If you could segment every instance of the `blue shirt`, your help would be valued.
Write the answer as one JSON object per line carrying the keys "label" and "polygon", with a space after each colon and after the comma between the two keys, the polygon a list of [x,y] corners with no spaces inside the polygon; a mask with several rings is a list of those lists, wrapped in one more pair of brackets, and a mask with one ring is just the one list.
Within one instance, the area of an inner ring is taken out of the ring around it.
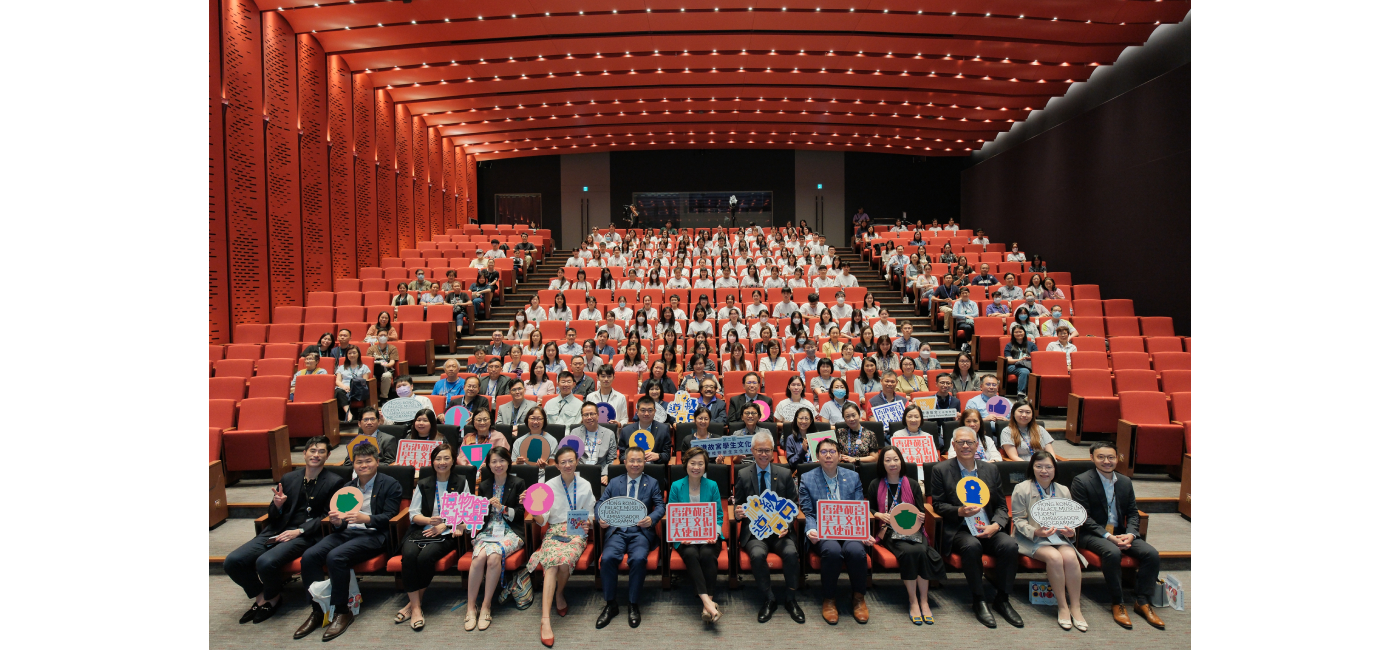
{"label": "blue shirt", "polygon": [[575,355],[583,354],[582,345],[578,343],[571,344],[563,344],[559,346],[559,350],[560,354]]}
{"label": "blue shirt", "polygon": [[958,301],[953,304],[952,311],[953,315],[958,318],[971,319],[978,316],[976,301],[969,300],[967,301]]}
{"label": "blue shirt", "polygon": [[455,382],[449,382],[444,378],[437,379],[431,394],[436,395],[443,395],[449,401],[454,397],[464,394],[465,378],[459,376]]}
{"label": "blue shirt", "polygon": [[896,339],[893,343],[894,351],[899,353],[912,352],[917,352],[922,342],[916,337],[912,337],[905,339],[901,336]]}
{"label": "blue shirt", "polygon": [[[1103,474],[1099,471],[1099,478],[1104,489],[1107,500],[1107,506],[1108,518],[1106,524],[1108,526],[1116,527],[1118,520],[1114,488],[1116,483],[1116,472],[1109,478],[1104,478]],[[1106,532],[1105,537],[1110,536]]]}
{"label": "blue shirt", "polygon": [[797,361],[795,368],[805,383],[807,372],[816,372],[820,358],[807,358],[805,355]]}
{"label": "blue shirt", "polygon": [[610,345],[604,345],[604,346],[596,348],[595,353],[598,355],[613,355],[617,354],[617,349]]}

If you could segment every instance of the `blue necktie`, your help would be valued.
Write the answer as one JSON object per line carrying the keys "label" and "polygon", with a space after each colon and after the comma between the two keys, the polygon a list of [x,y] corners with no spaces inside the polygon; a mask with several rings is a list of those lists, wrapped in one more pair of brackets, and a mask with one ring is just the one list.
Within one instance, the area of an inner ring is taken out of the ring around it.
{"label": "blue necktie", "polygon": [[629,496],[635,499],[636,497],[637,479],[630,479],[629,482]]}

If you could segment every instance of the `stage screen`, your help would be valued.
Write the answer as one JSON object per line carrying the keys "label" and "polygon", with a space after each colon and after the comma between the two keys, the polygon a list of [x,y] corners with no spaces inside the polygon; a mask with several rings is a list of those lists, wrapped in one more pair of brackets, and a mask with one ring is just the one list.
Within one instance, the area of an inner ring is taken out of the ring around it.
{"label": "stage screen", "polygon": [[726,218],[732,216],[728,225],[732,227],[746,226],[752,223],[765,227],[773,226],[773,191],[703,191],[699,192],[635,192],[630,196],[637,212],[635,228],[663,227],[668,220],[678,227],[705,228],[723,226]]}

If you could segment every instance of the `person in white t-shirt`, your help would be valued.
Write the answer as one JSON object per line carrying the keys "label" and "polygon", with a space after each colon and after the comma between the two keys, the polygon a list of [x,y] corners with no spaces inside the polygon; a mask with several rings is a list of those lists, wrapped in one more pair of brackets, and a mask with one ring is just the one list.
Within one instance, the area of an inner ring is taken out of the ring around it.
{"label": "person in white t-shirt", "polygon": [[879,319],[870,325],[874,334],[877,338],[881,336],[888,336],[892,339],[899,333],[894,321],[890,319],[888,309],[881,308],[879,312]]}
{"label": "person in white t-shirt", "polygon": [[1066,357],[1066,367],[1068,370],[1071,366],[1071,353],[1077,352],[1077,348],[1070,340],[1070,329],[1069,324],[1065,323],[1059,325],[1056,330],[1057,340],[1052,342],[1046,347],[1046,351],[1061,351],[1065,353]]}

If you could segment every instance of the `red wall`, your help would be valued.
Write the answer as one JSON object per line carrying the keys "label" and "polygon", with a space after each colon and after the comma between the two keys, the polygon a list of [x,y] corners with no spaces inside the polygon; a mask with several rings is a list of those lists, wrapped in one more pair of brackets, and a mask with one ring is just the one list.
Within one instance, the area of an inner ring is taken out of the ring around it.
{"label": "red wall", "polygon": [[352,72],[340,56],[328,56],[314,34],[295,34],[277,11],[260,11],[253,0],[210,0],[209,207],[209,342],[229,343],[234,324],[269,322],[274,306],[303,304],[308,291],[332,291],[336,278],[357,277],[358,270],[475,217],[475,159],[444,142],[438,131],[393,101],[388,90],[374,88],[369,76]]}

